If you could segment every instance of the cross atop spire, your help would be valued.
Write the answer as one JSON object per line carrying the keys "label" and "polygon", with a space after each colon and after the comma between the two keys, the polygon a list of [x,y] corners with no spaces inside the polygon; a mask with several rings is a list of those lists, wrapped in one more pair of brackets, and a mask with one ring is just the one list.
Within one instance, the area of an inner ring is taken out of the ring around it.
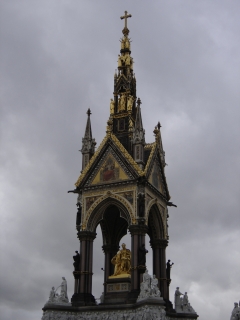
{"label": "cross atop spire", "polygon": [[124,19],[125,20],[124,29],[122,31],[125,36],[128,35],[129,31],[129,29],[127,27],[127,18],[133,17],[132,16],[130,13],[129,15],[127,11],[125,11],[125,15],[120,17],[120,19]]}

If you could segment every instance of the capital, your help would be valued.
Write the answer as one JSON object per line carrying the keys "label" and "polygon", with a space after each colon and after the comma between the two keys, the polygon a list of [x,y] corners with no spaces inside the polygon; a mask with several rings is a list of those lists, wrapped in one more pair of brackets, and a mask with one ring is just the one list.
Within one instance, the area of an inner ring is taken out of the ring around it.
{"label": "capital", "polygon": [[148,231],[148,226],[144,225],[130,225],[129,227],[129,231],[131,234],[132,235],[137,235],[135,234],[141,235],[145,235]]}
{"label": "capital", "polygon": [[97,234],[95,232],[87,231],[78,231],[77,235],[80,241],[85,241],[83,240],[93,241],[96,237]]}
{"label": "capital", "polygon": [[168,240],[164,239],[153,239],[155,240],[151,240],[150,243],[151,247],[154,248],[161,248],[163,249],[167,247],[168,245]]}

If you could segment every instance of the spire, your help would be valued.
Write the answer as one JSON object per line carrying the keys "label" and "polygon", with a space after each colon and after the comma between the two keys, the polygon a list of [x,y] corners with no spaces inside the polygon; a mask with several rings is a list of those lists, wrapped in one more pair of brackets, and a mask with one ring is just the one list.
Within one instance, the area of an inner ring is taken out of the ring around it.
{"label": "spire", "polygon": [[110,97],[110,110],[111,126],[108,122],[108,127],[107,131],[112,130],[112,131],[123,145],[128,152],[132,155],[133,154],[132,145],[132,134],[134,126],[136,114],[136,79],[133,72],[133,59],[131,56],[131,40],[129,37],[129,30],[127,24],[128,20],[126,20],[132,16],[126,10],[124,14],[120,19],[124,20],[124,27],[122,31],[123,35],[120,41],[120,53],[118,56],[118,68],[114,75],[114,88],[113,97]]}
{"label": "spire", "polygon": [[142,102],[141,101],[139,97],[137,101],[136,115],[135,126],[133,132],[133,144],[137,144],[140,143],[144,145],[145,143],[145,131],[143,128],[141,112],[141,108],[140,106]]}
{"label": "spire", "polygon": [[164,168],[167,165],[165,161],[165,150],[164,152],[163,147],[161,135],[161,129],[160,131],[161,125],[159,121],[158,123],[155,127],[154,131],[153,132],[155,136],[155,140],[157,144],[160,154],[161,161]]}
{"label": "spire", "polygon": [[89,109],[88,108],[87,113],[88,117],[87,120],[84,138],[82,140],[82,147],[81,151],[82,155],[82,169],[84,169],[90,160],[95,151],[95,146],[96,144],[95,139],[92,138],[91,119],[90,121],[91,110]]}
{"label": "spire", "polygon": [[142,170],[144,166],[144,155],[145,135],[145,130],[143,129],[141,113],[141,109],[140,104],[141,106],[141,101],[139,97],[137,101],[136,115],[135,124],[133,132],[133,139],[132,137],[134,154],[134,159],[139,165]]}
{"label": "spire", "polygon": [[87,113],[88,117],[86,126],[84,139],[92,139],[92,133],[91,126],[91,122],[90,118],[91,112],[90,107],[87,111]]}

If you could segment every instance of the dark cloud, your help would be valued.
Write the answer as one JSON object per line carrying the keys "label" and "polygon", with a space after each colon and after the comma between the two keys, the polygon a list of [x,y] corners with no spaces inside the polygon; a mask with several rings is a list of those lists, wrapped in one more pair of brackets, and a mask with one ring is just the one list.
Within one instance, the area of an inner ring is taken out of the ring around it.
{"label": "dark cloud", "polygon": [[[166,154],[166,174],[172,200],[179,208],[169,208],[169,230],[170,240],[166,256],[175,262],[172,272],[171,300],[177,285],[183,291],[188,291],[191,303],[203,319],[216,319],[229,317],[234,301],[239,300],[239,238],[239,170],[240,156],[238,143],[239,131],[239,68],[239,1],[197,2],[187,1],[150,2],[77,1],[73,2],[45,1],[26,1],[2,1],[1,6],[1,171],[1,210],[1,318],[5,320],[17,318],[21,320],[40,319],[42,307],[47,299],[51,286],[60,285],[62,275],[68,279],[69,296],[73,294],[72,256],[79,246],[75,228],[76,196],[66,192],[73,188],[81,169],[81,141],[85,128],[87,108],[91,107],[93,134],[99,145],[105,134],[106,124],[109,114],[109,101],[112,96],[114,70],[116,70],[122,26],[119,16],[127,9],[133,16],[129,22],[137,85],[137,94],[141,97],[143,118],[147,141],[153,141],[153,129],[159,119],[161,123],[163,143]],[[99,228],[94,248],[94,293],[97,298],[102,292],[103,277],[101,269],[103,265],[102,240]],[[151,272],[151,252],[146,261]],[[130,235],[123,239],[130,245]]]}

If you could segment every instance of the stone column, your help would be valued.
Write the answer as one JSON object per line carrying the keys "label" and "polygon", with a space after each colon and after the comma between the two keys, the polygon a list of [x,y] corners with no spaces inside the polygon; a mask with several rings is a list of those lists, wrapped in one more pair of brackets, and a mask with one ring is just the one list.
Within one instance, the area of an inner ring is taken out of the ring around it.
{"label": "stone column", "polygon": [[165,299],[169,300],[169,296],[167,283],[166,272],[166,248],[168,244],[168,241],[164,239],[158,239],[151,241],[151,246],[153,250],[153,272],[159,280],[159,288],[161,292],[161,296]]}
{"label": "stone column", "polygon": [[103,245],[102,248],[105,254],[105,258],[104,273],[104,294],[106,294],[106,283],[108,279],[109,276],[113,275],[114,271],[114,266],[111,262],[111,260],[116,254],[119,249],[119,246],[114,244],[115,245],[109,244],[111,245]]}
{"label": "stone column", "polygon": [[132,302],[132,303],[136,302],[136,300],[140,292],[140,287],[141,275],[145,270],[139,269],[138,262],[138,253],[139,247],[143,244],[145,244],[145,235],[148,231],[148,227],[145,225],[132,225],[128,227],[131,234],[131,291],[128,298],[128,303]]}
{"label": "stone column", "polygon": [[[77,292],[75,292],[71,300],[73,306],[95,305],[95,299],[92,294],[92,275],[93,275],[92,271],[93,249],[93,241],[96,236],[96,232],[84,231],[78,231],[78,237],[80,241],[80,270],[75,272],[74,271],[75,282],[75,289],[77,286]],[[76,283],[77,279],[77,285]]]}

